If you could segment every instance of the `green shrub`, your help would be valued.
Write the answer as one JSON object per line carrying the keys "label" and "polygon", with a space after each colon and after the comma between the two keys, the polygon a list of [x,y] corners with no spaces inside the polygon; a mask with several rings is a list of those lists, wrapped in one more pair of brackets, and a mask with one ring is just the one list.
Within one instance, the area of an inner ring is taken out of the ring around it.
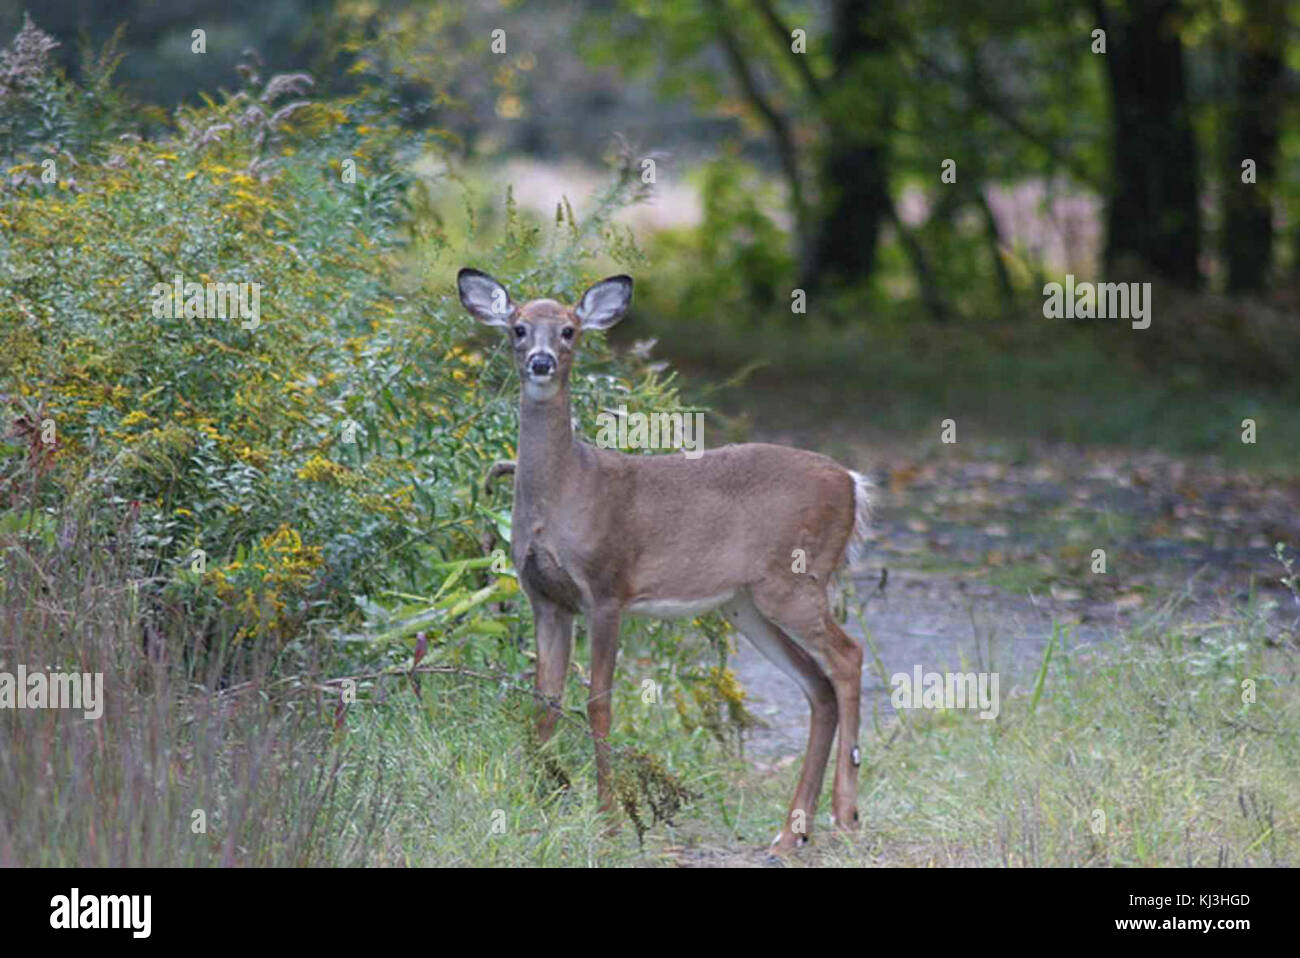
{"label": "green shrub", "polygon": [[[552,295],[573,299],[594,276],[589,263],[599,253],[635,258],[636,250],[610,223],[613,212],[636,197],[635,177],[623,169],[586,222],[563,214],[551,230],[522,220],[510,204],[499,243],[471,233],[472,257],[432,224],[409,219],[410,162],[432,147],[396,126],[375,96],[313,102],[307,76],[283,74],[204,106],[179,110],[172,129],[159,137],[104,143],[79,163],[75,182],[11,176],[0,197],[0,283],[8,290],[0,309],[5,433],[18,437],[0,449],[0,484],[13,528],[31,511],[48,540],[73,521],[133,539],[149,626],[165,634],[280,643],[378,615],[387,591],[432,593],[455,560],[479,557],[484,536],[509,524],[499,505],[483,500],[480,482],[490,462],[513,455],[516,399],[511,359],[465,315],[453,293],[455,268],[470,260],[500,276],[518,297]],[[592,342],[575,383],[575,410],[586,423],[603,404],[672,405],[673,387],[634,356],[619,358]],[[183,283],[259,283],[259,316],[199,317],[196,299],[178,316],[170,294],[178,276]],[[38,62],[20,113],[7,116],[16,142],[33,144],[14,167],[37,174],[43,95],[77,113],[84,90],[41,80]],[[422,187],[426,204],[465,201],[446,179]],[[490,572],[472,568],[463,585],[481,588]],[[423,274],[403,281],[401,267],[414,263]]]}

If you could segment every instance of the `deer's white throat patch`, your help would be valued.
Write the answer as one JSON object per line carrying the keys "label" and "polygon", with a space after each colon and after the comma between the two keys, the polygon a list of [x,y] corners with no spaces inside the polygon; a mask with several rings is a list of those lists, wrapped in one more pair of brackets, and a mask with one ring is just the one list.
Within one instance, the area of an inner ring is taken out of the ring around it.
{"label": "deer's white throat patch", "polygon": [[523,389],[527,398],[534,400],[546,400],[554,397],[560,390],[559,376],[553,375],[541,380],[533,378],[530,374],[523,377]]}

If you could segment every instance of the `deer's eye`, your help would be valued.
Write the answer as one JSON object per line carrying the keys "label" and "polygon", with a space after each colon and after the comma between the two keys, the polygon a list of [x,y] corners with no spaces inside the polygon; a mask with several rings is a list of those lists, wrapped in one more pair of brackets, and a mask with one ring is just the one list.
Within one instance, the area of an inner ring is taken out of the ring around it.
{"label": "deer's eye", "polygon": [[570,326],[565,326],[561,332],[561,337],[566,341],[572,341],[574,334],[574,327]]}
{"label": "deer's eye", "polygon": [[527,330],[525,326],[521,324],[514,326],[513,331],[517,339],[522,339],[527,335]]}

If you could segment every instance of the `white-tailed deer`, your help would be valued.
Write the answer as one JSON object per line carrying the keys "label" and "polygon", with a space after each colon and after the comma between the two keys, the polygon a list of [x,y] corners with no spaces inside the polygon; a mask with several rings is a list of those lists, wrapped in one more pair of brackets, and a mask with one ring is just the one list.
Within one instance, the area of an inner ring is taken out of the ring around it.
{"label": "white-tailed deer", "polygon": [[[726,445],[693,459],[677,455],[641,456],[595,447],[574,439],[568,388],[574,353],[583,331],[607,329],[621,319],[631,302],[633,280],[620,274],[596,283],[572,309],[548,298],[515,305],[500,282],[477,270],[463,268],[457,276],[463,306],[481,322],[507,329],[521,382],[520,423],[514,486],[512,553],[519,580],[531,604],[537,640],[536,688],[558,706],[570,664],[574,614],[585,614],[591,644],[589,720],[596,751],[598,795],[602,811],[614,805],[610,762],[611,688],[623,614],[670,618],[718,609],[769,659],[799,684],[811,706],[810,734],[800,779],[773,849],[781,852],[807,840],[837,727],[839,739],[831,821],[848,830],[857,827],[859,701],[862,649],[838,624],[829,608],[828,588],[850,545],[866,536],[869,481],[823,455],[770,444]],[[548,706],[539,717],[539,738],[549,739],[559,714]],[[796,638],[822,653],[830,668],[830,678]]]}

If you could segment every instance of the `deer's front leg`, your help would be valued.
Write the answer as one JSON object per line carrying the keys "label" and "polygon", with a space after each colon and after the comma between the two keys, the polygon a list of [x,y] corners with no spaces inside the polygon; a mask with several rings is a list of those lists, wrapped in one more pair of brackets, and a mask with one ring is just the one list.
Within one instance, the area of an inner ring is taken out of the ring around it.
{"label": "deer's front leg", "polygon": [[572,643],[573,615],[560,607],[539,597],[531,598],[537,644],[536,688],[546,701],[540,705],[537,730],[539,743],[545,743],[551,737],[561,712],[565,680],[568,672]]}
{"label": "deer's front leg", "polygon": [[602,812],[610,812],[614,804],[611,752],[608,740],[612,719],[612,683],[617,655],[622,611],[616,606],[597,606],[587,611],[587,621],[591,647],[591,683],[588,713],[595,751],[599,807]]}

